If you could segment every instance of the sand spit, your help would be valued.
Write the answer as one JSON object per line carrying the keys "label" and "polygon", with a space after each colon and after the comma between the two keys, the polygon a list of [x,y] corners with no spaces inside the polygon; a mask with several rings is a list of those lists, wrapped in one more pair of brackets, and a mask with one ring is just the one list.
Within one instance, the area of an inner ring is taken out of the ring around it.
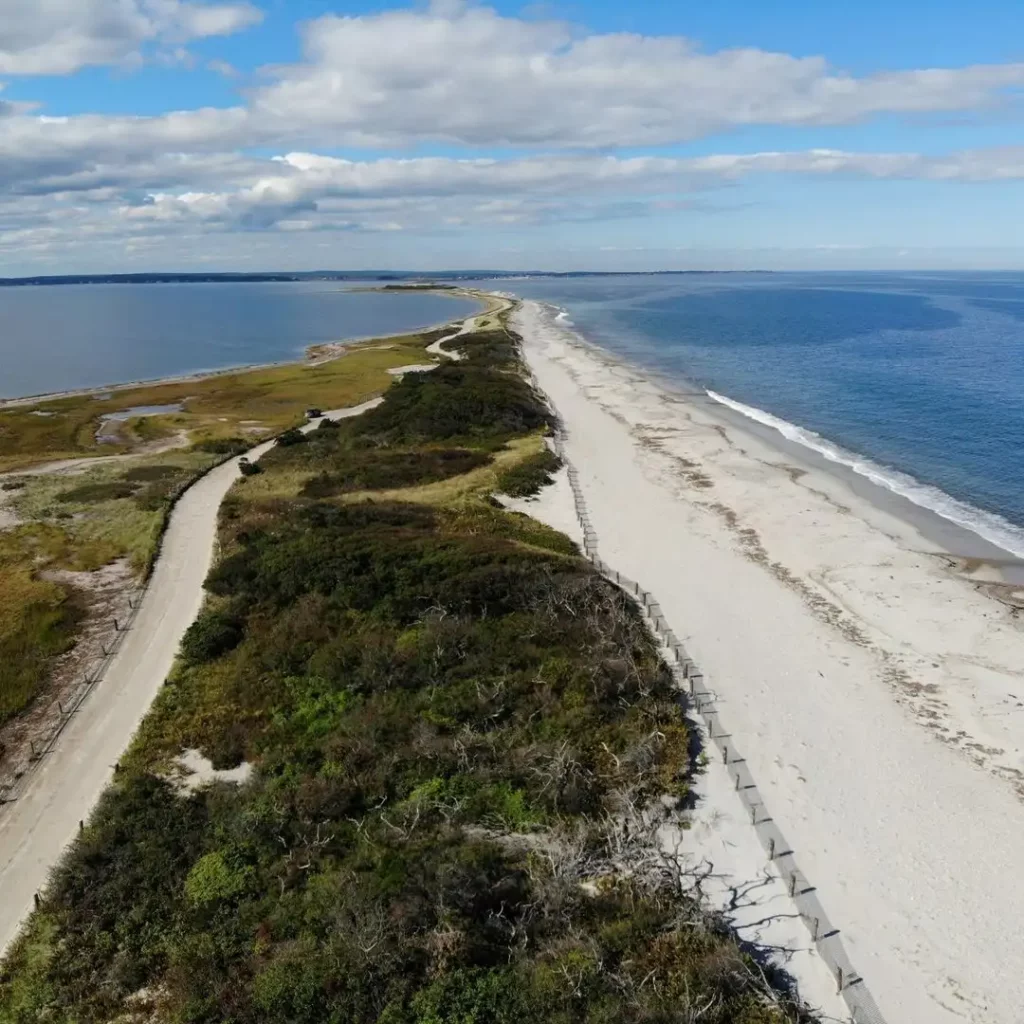
{"label": "sand spit", "polygon": [[889,1022],[1019,1024],[1024,988],[1018,967],[1024,960],[1024,889],[1018,866],[1024,843],[1024,711],[1011,703],[1024,689],[1024,630],[1015,609],[952,568],[954,560],[908,524],[809,462],[804,465],[723,417],[709,400],[675,394],[589,347],[537,303],[525,303],[516,318],[530,366],[566,424],[568,455],[576,467],[605,560],[658,595],[666,619],[700,663],[765,798]]}

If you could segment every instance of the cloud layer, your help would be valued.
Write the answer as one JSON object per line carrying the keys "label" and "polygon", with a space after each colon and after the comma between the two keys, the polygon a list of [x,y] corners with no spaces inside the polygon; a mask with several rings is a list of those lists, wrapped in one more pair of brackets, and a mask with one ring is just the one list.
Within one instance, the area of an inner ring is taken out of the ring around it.
{"label": "cloud layer", "polygon": [[970,110],[999,102],[1024,84],[1024,63],[884,73],[859,78],[831,69],[821,57],[802,58],[750,48],[703,52],[686,37],[648,37],[630,34],[576,35],[567,26],[502,17],[489,8],[444,4],[425,12],[401,11],[366,17],[325,16],[304,26],[304,61],[274,70],[276,81],[252,95],[252,112],[263,122],[291,121],[332,141],[375,146],[402,146],[417,141],[444,141],[477,146],[613,147],[674,143],[745,125],[820,125],[849,123],[882,113],[913,114]]}
{"label": "cloud layer", "polygon": [[[137,246],[154,239],[182,239],[184,252],[197,238],[256,232],[373,234],[402,231],[453,233],[480,229],[664,216],[742,206],[731,185],[768,177],[983,182],[1024,180],[1024,147],[976,148],[942,155],[812,148],[685,157],[660,155],[670,148],[756,126],[788,126],[813,139],[816,129],[894,115],[914,118],[992,108],[1015,109],[1024,83],[1024,64],[1013,63],[851,75],[823,60],[749,48],[706,51],[685,37],[587,33],[562,23],[503,17],[489,7],[453,1],[359,17],[323,16],[301,26],[301,60],[260,70],[232,107],[171,111],[155,116],[76,114],[0,99],[0,251],[9,267],[13,259],[58,259],[63,247],[87,244]],[[160,49],[244,30],[262,15],[251,3],[189,0],[0,0],[0,75],[71,74],[84,66],[138,63]],[[212,59],[206,66],[233,77],[232,65]],[[327,149],[355,152],[355,160],[324,154]],[[359,160],[364,148],[394,155]]]}
{"label": "cloud layer", "polygon": [[1,0],[0,5],[0,75],[68,75],[86,66],[117,64],[136,58],[142,45],[155,42],[178,44],[206,37],[232,34],[259,21],[263,15],[249,3],[207,3],[190,0]]}

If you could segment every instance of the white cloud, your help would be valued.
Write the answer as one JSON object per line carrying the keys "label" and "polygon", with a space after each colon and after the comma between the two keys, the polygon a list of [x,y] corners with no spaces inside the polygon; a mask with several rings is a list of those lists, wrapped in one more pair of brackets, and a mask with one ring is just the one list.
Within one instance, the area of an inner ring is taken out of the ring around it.
{"label": "white cloud", "polygon": [[85,66],[119,64],[137,57],[140,47],[149,43],[181,44],[199,38],[231,34],[258,22],[263,15],[250,3],[204,3],[191,0],[0,0],[0,75],[70,74]]}
{"label": "white cloud", "polygon": [[829,67],[822,57],[801,58],[750,48],[704,52],[686,37],[625,34],[574,34],[565,24],[506,18],[486,7],[447,3],[422,11],[403,10],[362,17],[324,16],[303,28],[304,60],[271,70],[275,81],[253,93],[253,113],[262,123],[289,122],[322,140],[356,145],[401,146],[432,139],[476,146],[503,145],[586,148],[673,143],[745,125],[814,125],[848,123],[882,113],[910,114],[971,110],[997,101],[1008,91],[1024,87],[1024,63],[892,72],[857,77]]}
{"label": "white cloud", "polygon": [[[562,23],[503,17],[488,7],[450,1],[361,17],[324,16],[302,26],[302,60],[264,70],[241,106],[173,111],[154,116],[32,114],[32,104],[0,101],[0,248],[88,244],[89,239],[114,239],[142,246],[152,239],[214,238],[241,231],[270,233],[427,231],[470,234],[481,225],[508,227],[675,215],[678,211],[721,207],[711,190],[757,176],[787,175],[978,182],[1024,180],[1024,147],[977,149],[937,156],[816,149],[681,157],[608,155],[756,125],[836,126],[884,114],[909,115],[972,110],[1017,100],[1024,83],[1024,63],[850,75],[815,57],[799,57],[750,48],[706,52],[685,37],[584,33]],[[85,66],[148,59],[189,66],[190,40],[237,31],[261,17],[250,3],[188,0],[0,0],[0,75],[66,73]],[[345,146],[415,154],[440,142],[464,156],[343,160],[314,150]],[[227,77],[238,73],[225,61],[207,60],[205,66]],[[250,154],[269,151],[285,154],[273,160]]]}
{"label": "white cloud", "polygon": [[177,236],[263,232],[382,232],[398,230],[463,234],[485,227],[508,227],[662,217],[681,211],[729,211],[742,207],[731,191],[715,194],[715,189],[759,174],[949,181],[1024,181],[1024,146],[925,157],[915,154],[871,154],[826,150],[723,155],[684,159],[655,157],[543,156],[507,160],[431,158],[354,161],[298,152],[268,160],[234,154],[167,155],[149,161],[100,164],[22,184],[18,193],[0,200],[0,249],[25,244],[28,232],[44,229],[47,245],[55,238]]}

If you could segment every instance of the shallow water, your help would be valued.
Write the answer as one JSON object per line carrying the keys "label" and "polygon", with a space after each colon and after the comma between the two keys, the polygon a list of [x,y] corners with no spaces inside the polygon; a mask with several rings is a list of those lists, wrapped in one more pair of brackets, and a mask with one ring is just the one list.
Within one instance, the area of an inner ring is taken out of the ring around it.
{"label": "shallow water", "polygon": [[405,332],[470,315],[480,307],[472,301],[433,294],[357,292],[338,282],[76,285],[0,288],[0,399],[186,374],[198,371],[299,359],[307,345]]}
{"label": "shallow water", "polygon": [[564,320],[606,349],[683,387],[712,392],[735,409],[784,433],[787,437],[1018,554],[1024,555],[1024,274],[798,274],[792,273],[530,279],[498,283],[497,288],[560,305],[566,312]]}

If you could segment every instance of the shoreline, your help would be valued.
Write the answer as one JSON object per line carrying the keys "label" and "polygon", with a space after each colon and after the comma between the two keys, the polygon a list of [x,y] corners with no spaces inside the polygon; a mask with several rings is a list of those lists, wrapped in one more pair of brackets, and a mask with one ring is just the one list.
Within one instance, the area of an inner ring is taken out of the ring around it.
{"label": "shoreline", "polygon": [[[438,290],[435,294],[478,301],[485,307],[479,312],[454,321],[442,321],[405,331],[382,335],[372,335],[310,344],[302,347],[303,358],[244,364],[213,369],[202,369],[169,376],[103,384],[55,392],[0,398],[0,410],[38,405],[67,398],[87,396],[96,392],[115,393],[153,386],[190,383],[229,375],[290,366],[306,366],[313,367],[343,356],[347,348],[373,341],[383,341],[431,331],[459,323],[491,312],[486,293],[478,293],[468,290]],[[321,349],[330,354],[313,354]]]}
{"label": "shoreline", "polygon": [[567,453],[576,468],[604,560],[658,595],[666,619],[704,670],[758,785],[887,1018],[950,1024],[1016,1024],[1024,987],[1008,966],[1024,958],[1024,936],[1017,938],[1012,923],[1024,913],[1024,887],[1019,880],[1019,852],[1024,846],[1024,700],[1024,630],[1016,609],[997,599],[988,580],[955,568],[963,552],[945,553],[919,525],[902,519],[891,501],[877,506],[856,485],[800,451],[785,449],[708,397],[668,390],[645,372],[619,362],[555,321],[550,309],[525,301],[514,318],[524,341],[524,357],[567,429]]}
{"label": "shoreline", "polygon": [[[904,483],[916,490],[932,492],[949,505],[987,520],[982,526],[1020,533],[1024,545],[1024,526],[947,492],[940,487],[847,448],[812,430],[688,380],[668,376],[665,372],[632,361],[605,348],[582,333],[563,306],[537,300],[538,304],[554,312],[557,325],[573,334],[579,344],[595,358],[634,375],[638,375],[684,401],[704,405],[707,415],[765,442],[781,454],[834,477],[883,512],[893,515],[943,549],[940,553],[975,572],[991,569],[996,579],[978,579],[983,583],[1003,582],[1024,588],[1024,555],[1007,544],[986,536],[973,526],[946,515],[930,505],[921,503],[892,485]],[[790,437],[790,433],[801,434],[821,444],[820,448],[807,440]],[[841,457],[832,459],[821,449],[827,449]],[[854,460],[872,475],[849,464]],[[888,478],[885,483],[874,479],[875,475]],[[1024,589],[1019,604],[1024,608]]]}

